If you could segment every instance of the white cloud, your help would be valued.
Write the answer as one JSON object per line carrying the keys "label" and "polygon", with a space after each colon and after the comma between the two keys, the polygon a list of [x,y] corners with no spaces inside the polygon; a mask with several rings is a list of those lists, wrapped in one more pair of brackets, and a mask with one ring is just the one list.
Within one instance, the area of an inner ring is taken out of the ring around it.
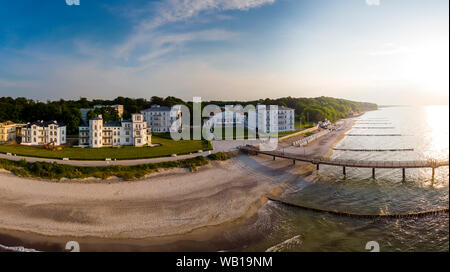
{"label": "white cloud", "polygon": [[226,41],[231,40],[239,36],[237,33],[231,32],[225,30],[219,29],[212,29],[208,30],[184,33],[178,34],[163,34],[153,35],[151,40],[149,42],[151,48],[150,52],[137,58],[139,62],[145,62],[151,60],[167,54],[177,49],[177,47],[188,42],[195,41],[210,41],[208,42]]}
{"label": "white cloud", "polygon": [[23,80],[18,81],[14,81],[2,79],[0,77],[0,87],[11,88],[28,88],[34,86],[33,82],[29,81],[21,81]]}
{"label": "white cloud", "polygon": [[275,2],[275,0],[167,0],[161,4],[158,9],[158,14],[155,18],[142,22],[142,26],[145,29],[152,29],[168,23],[179,22],[196,16],[205,11],[209,11],[246,10],[259,7],[267,4],[271,4]]}
{"label": "white cloud", "polygon": [[411,52],[411,51],[408,47],[404,46],[402,46],[392,43],[387,43],[383,45],[380,48],[369,53],[372,56],[386,56],[391,55],[402,54]]}
{"label": "white cloud", "polygon": [[[166,24],[184,21],[197,16],[204,12],[218,12],[232,10],[241,10],[243,11],[273,3],[277,0],[166,0],[156,6],[156,15],[151,16],[154,12],[155,6],[150,5],[143,8],[148,12],[141,12],[140,15],[145,14],[152,17],[149,19],[145,18],[140,21],[135,28],[135,32],[122,44],[116,49],[115,56],[119,58],[128,59],[131,54],[140,46],[148,44],[150,41],[161,37],[155,37],[156,30]],[[148,52],[143,55],[152,55],[152,52]],[[201,39],[204,41],[212,39]],[[161,52],[161,48],[156,50]]]}
{"label": "white cloud", "polygon": [[367,5],[372,6],[379,6],[380,4],[380,0],[365,0]]}

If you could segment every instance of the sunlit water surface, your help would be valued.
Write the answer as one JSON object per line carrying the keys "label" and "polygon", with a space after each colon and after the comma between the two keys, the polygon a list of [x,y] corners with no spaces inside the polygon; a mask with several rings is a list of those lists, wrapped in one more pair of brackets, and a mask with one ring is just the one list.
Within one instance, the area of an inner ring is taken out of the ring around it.
{"label": "sunlit water surface", "polygon": [[[261,223],[270,225],[263,229],[265,238],[256,243],[245,246],[241,250],[253,250],[262,251],[269,248],[276,251],[365,251],[365,246],[368,241],[378,241],[382,251],[449,251],[449,213],[418,218],[384,219],[363,219],[339,217],[324,213],[310,212],[270,202],[259,214]],[[376,179],[372,179],[371,169],[347,168],[347,178],[343,177],[342,168],[330,166],[321,166],[320,172],[313,175],[310,181],[297,183],[283,195],[283,199],[299,204],[312,207],[357,213],[405,213],[441,209],[449,206],[449,167],[439,168],[433,181],[430,169],[406,169],[406,182],[402,182],[402,172],[398,169],[376,169]],[[374,152],[335,151],[331,158],[365,160],[425,160],[430,158],[448,160],[449,154],[449,106],[431,106],[429,107],[400,107],[382,108],[359,117],[354,127],[348,134],[399,134],[403,136],[347,136],[335,147],[343,149],[414,149],[414,151]]]}

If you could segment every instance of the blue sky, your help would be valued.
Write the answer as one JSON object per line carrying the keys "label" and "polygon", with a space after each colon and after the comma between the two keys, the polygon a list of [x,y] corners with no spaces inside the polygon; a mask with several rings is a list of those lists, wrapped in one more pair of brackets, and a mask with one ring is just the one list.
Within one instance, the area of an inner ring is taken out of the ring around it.
{"label": "blue sky", "polygon": [[186,99],[201,95],[204,99],[241,100],[289,96],[300,97],[331,96],[387,104],[448,104],[448,33],[448,0],[170,0],[151,1],[145,0],[81,0],[79,6],[68,6],[64,0],[18,0],[2,3],[0,10],[0,96],[21,96],[39,100],[86,97],[91,98],[114,98],[118,96],[144,97],[172,95]]}

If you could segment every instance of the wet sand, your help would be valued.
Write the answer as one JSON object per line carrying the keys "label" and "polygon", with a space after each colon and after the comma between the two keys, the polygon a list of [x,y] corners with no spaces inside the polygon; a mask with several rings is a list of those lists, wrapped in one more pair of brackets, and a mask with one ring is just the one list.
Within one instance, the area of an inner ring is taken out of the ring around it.
{"label": "wet sand", "polygon": [[[267,196],[278,196],[292,183],[301,180],[315,168],[308,164],[292,165],[292,161],[284,160],[273,161],[266,156],[250,156],[240,154],[225,162],[214,162],[210,165],[203,167],[197,172],[191,173],[184,169],[176,169],[154,174],[142,180],[129,182],[51,182],[19,178],[4,171],[0,172],[0,243],[9,246],[22,246],[51,251],[64,250],[65,241],[76,240],[83,244],[84,251],[161,251],[184,250],[191,251],[228,249],[224,241],[230,241],[230,234],[227,230],[257,220],[257,212],[267,201]],[[333,146],[342,138],[346,130],[352,126],[352,120],[346,120],[346,129],[334,132],[310,144],[307,152],[316,156],[326,156],[331,154]],[[245,243],[245,235],[235,234],[237,239]],[[293,148],[288,152],[306,152],[297,148]]]}

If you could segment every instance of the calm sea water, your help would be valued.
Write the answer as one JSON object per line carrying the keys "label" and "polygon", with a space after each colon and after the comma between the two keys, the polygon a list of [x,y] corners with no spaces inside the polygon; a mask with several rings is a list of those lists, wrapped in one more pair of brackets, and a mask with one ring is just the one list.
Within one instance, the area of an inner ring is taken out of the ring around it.
{"label": "calm sea water", "polygon": [[[337,217],[329,214],[305,211],[270,202],[259,216],[271,226],[263,230],[265,238],[256,243],[245,246],[242,250],[254,250],[261,251],[269,249],[277,251],[365,251],[366,242],[375,241],[379,243],[382,251],[449,251],[449,215],[445,214],[420,218],[382,219],[362,219]],[[449,206],[449,167],[439,168],[436,172],[436,178],[432,181],[430,169],[417,169],[407,170],[407,179],[403,183],[401,170],[377,170],[376,179],[372,179],[371,169],[347,169],[347,179],[342,176],[342,168],[330,166],[321,166],[320,173],[314,175],[311,181],[298,183],[283,195],[283,199],[299,204],[319,208],[358,213],[404,213],[445,208]],[[447,160],[449,156],[449,106],[431,106],[429,107],[401,107],[383,108],[361,116],[349,134],[399,134],[403,136],[347,136],[335,147],[345,149],[414,149],[414,151],[372,152],[335,151],[332,157],[343,159],[378,160],[420,160],[430,158]]]}

